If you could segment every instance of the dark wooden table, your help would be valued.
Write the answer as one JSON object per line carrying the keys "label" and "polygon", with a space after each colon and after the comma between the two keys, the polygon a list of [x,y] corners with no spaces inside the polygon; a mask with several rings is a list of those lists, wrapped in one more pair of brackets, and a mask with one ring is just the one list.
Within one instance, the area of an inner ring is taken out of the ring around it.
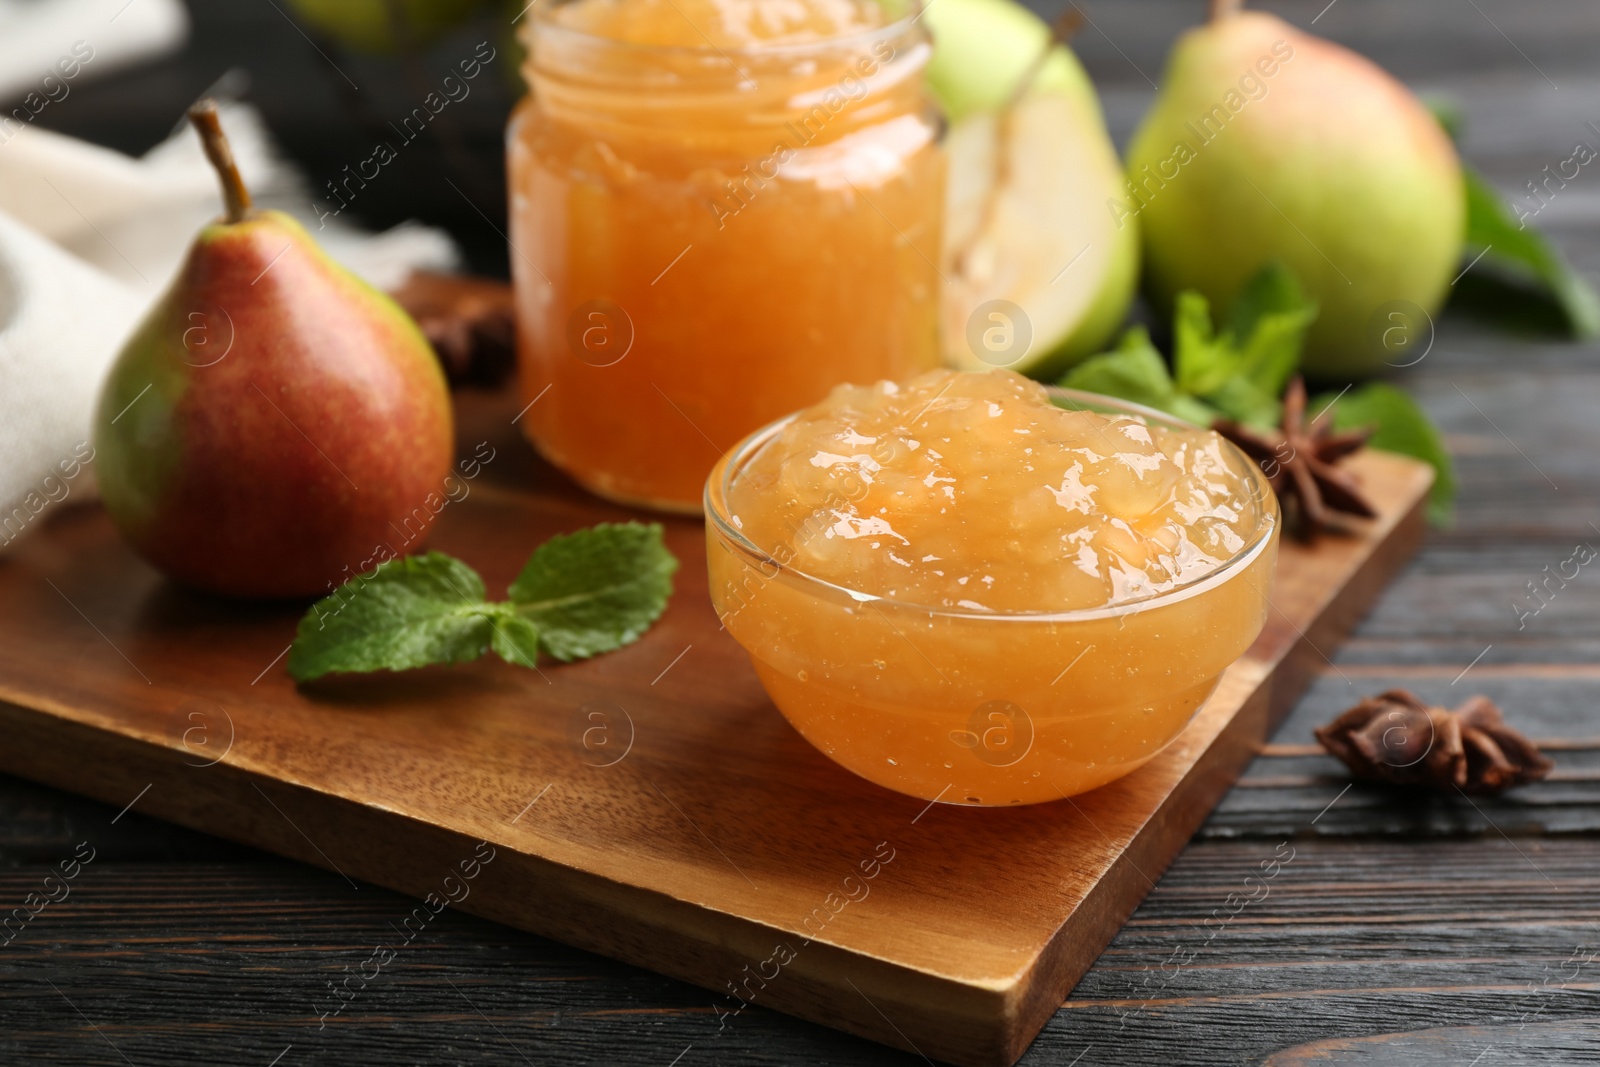
{"label": "dark wooden table", "polygon": [[[1149,871],[1151,894],[1024,1057],[1024,1064],[1600,1064],[1600,576],[1586,569],[1520,629],[1514,605],[1579,543],[1600,544],[1600,348],[1533,331],[1512,335],[1457,306],[1441,319],[1434,351],[1403,379],[1443,426],[1459,462],[1464,495],[1453,527],[1442,529],[1330,664],[1275,738],[1169,871]],[[706,992],[461,914],[444,912],[340,1018],[319,1022],[329,991],[412,906],[405,897],[231,844],[14,779],[0,779],[0,901],[19,904],[85,841],[95,852],[69,890],[0,951],[0,1062],[96,1064],[604,1064],[649,1065],[918,1063],[918,1059],[755,1008],[719,1036]],[[1335,0],[1281,5],[1291,20],[1360,49],[1421,88],[1453,93],[1470,120],[1463,151],[1508,193],[1600,134],[1600,11],[1587,0]],[[253,99],[317,183],[349,160],[368,120],[405,109],[406,81],[378,64],[334,54],[366,95],[358,103],[270,0],[196,0],[196,37],[182,57],[79,89],[41,122],[135,152],[166,135],[183,106],[232,66],[250,71]],[[1553,778],[1501,800],[1424,799],[1357,784],[1311,745],[1311,728],[1365,694],[1400,685],[1443,703],[1486,692],[1559,760]],[[468,160],[477,205],[498,216],[497,142],[510,90],[501,85],[454,112],[453,144],[400,163],[360,208],[374,225],[416,215],[452,229],[481,270],[504,264],[499,240],[474,206],[447,188],[452,158]],[[1096,3],[1079,44],[1120,141],[1147,104],[1170,38],[1201,15],[1199,0]],[[1538,218],[1580,268],[1600,272],[1600,172],[1586,168]],[[1266,896],[1226,919],[1225,903],[1263,859],[1293,853]],[[441,48],[440,63],[484,35],[465,32]]]}

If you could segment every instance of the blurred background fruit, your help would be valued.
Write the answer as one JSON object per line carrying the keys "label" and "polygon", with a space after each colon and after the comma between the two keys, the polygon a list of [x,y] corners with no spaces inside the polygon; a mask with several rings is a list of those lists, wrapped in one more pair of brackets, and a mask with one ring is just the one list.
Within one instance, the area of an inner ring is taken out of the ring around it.
{"label": "blurred background fruit", "polygon": [[389,53],[399,48],[425,45],[472,16],[484,4],[484,0],[287,0],[288,6],[303,23],[346,48],[369,53]]}
{"label": "blurred background fruit", "polygon": [[1307,340],[1304,363],[1308,375],[1325,378],[1366,376],[1406,362],[1384,338],[1391,327],[1420,331],[1438,310],[1460,265],[1467,216],[1461,170],[1453,145],[1432,115],[1406,87],[1359,54],[1299,30],[1269,13],[1239,12],[1223,1],[1209,24],[1186,32],[1173,49],[1158,97],[1129,146],[1125,209],[1141,223],[1146,261],[1146,289],[1164,317],[1181,289],[1196,289],[1225,312],[1247,280],[1271,259],[1287,264],[1321,309]]}

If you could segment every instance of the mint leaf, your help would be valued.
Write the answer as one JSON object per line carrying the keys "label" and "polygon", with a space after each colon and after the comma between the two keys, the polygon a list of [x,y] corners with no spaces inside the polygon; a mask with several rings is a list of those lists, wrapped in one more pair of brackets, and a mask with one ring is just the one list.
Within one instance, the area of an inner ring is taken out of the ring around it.
{"label": "mint leaf", "polygon": [[1207,428],[1222,414],[1218,409],[1203,401],[1176,392],[1170,402],[1159,409],[1202,428]]}
{"label": "mint leaf", "polygon": [[[1298,367],[1306,331],[1318,315],[1318,304],[1306,296],[1293,272],[1275,260],[1261,269],[1247,284],[1236,299],[1230,312],[1229,331],[1239,341],[1241,358],[1239,373],[1263,393],[1278,398]],[[1276,422],[1278,416],[1275,410],[1263,420],[1268,423]]]}
{"label": "mint leaf", "polygon": [[517,615],[537,625],[539,646],[557,659],[567,661],[610,651],[636,640],[664,611],[678,563],[663,543],[661,525],[630,523],[604,524],[568,535],[555,537],[537,549],[508,591]]}
{"label": "mint leaf", "polygon": [[1186,290],[1177,295],[1174,322],[1174,374],[1178,390],[1191,395],[1204,396],[1215,391],[1239,371],[1240,358],[1233,344],[1232,335],[1226,332],[1219,336],[1214,334],[1208,301],[1200,293]]}
{"label": "mint leaf", "polygon": [[[1317,315],[1317,304],[1307,298],[1293,274],[1280,263],[1271,262],[1254,275],[1234,301],[1227,328],[1214,333],[1207,301],[1199,293],[1183,291],[1177,298],[1174,328],[1174,363],[1178,390],[1204,398],[1239,421],[1277,421],[1276,399],[1297,368],[1306,330]],[[1266,405],[1256,402],[1262,395],[1274,403]]]}
{"label": "mint leaf", "polygon": [[1227,328],[1236,338],[1252,339],[1264,317],[1271,315],[1310,312],[1314,318],[1317,304],[1307,297],[1293,272],[1280,261],[1273,260],[1261,268],[1246,284],[1234,300],[1230,309]]}
{"label": "mint leaf", "polygon": [[1154,407],[1161,407],[1173,393],[1173,383],[1165,362],[1150,341],[1147,331],[1142,327],[1132,327],[1124,333],[1115,350],[1091,357],[1070,370],[1057,384],[1064,387],[1099,393]]}
{"label": "mint leaf", "polygon": [[1319,313],[1316,305],[1312,303],[1298,309],[1272,312],[1261,315],[1257,320],[1242,353],[1241,375],[1272,396],[1281,395],[1288,382],[1298,368],[1306,331]]}
{"label": "mint leaf", "polygon": [[[1115,350],[1087,359],[1059,381],[1060,386],[1101,393],[1159,409],[1202,426],[1209,426],[1220,415],[1248,425],[1273,426],[1281,419],[1281,392],[1297,369],[1306,330],[1317,315],[1317,304],[1307,298],[1290,270],[1271,263],[1249,281],[1233,304],[1227,330],[1215,332],[1205,298],[1194,292],[1179,293],[1175,312],[1173,374],[1143,328],[1128,329]],[[1337,400],[1331,416],[1340,430],[1369,425],[1377,427],[1370,446],[1419,458],[1433,466],[1437,475],[1430,496],[1430,518],[1437,523],[1448,520],[1457,488],[1453,465],[1439,432],[1422,409],[1405,393],[1385,383],[1371,383],[1337,397],[1330,395],[1313,400],[1310,410],[1317,413]]]}
{"label": "mint leaf", "polygon": [[503,659],[512,664],[532,668],[536,667],[540,635],[537,625],[531,620],[517,614],[511,604],[497,604],[493,607],[503,609],[495,621],[490,647]]}
{"label": "mint leaf", "polygon": [[1178,392],[1162,356],[1150,341],[1147,331],[1142,327],[1133,327],[1125,332],[1116,350],[1084,360],[1059,381],[1060,386],[1114,397],[1160,410],[1203,426],[1208,425],[1218,413],[1202,402]]}
{"label": "mint leaf", "polygon": [[453,663],[476,659],[488,647],[493,629],[494,608],[484,602],[484,585],[477,573],[460,561],[433,551],[424,555],[386,561],[370,572],[349,581],[329,596],[317,602],[301,620],[286,665],[294,680],[303,682],[333,672],[366,672],[384,669],[402,670],[438,662]]}
{"label": "mint leaf", "polygon": [[1278,397],[1297,368],[1306,330],[1317,314],[1317,304],[1307,299],[1293,275],[1281,264],[1269,264],[1253,277],[1236,300],[1229,329],[1216,333],[1205,297],[1191,290],[1179,293],[1175,307],[1173,373],[1141,327],[1127,330],[1115,351],[1087,359],[1059,382],[1062,386],[1099,392],[1154,407],[1205,427],[1220,415],[1247,424],[1269,426],[1279,421],[1281,407]]}
{"label": "mint leaf", "polygon": [[1586,279],[1571,267],[1557,249],[1542,234],[1526,226],[1531,215],[1516,219],[1493,187],[1472,169],[1463,167],[1467,199],[1467,231],[1464,255],[1468,263],[1482,252],[1482,258],[1472,269],[1475,274],[1487,267],[1480,281],[1492,280],[1534,287],[1548,294],[1559,307],[1573,337],[1585,339],[1600,335],[1600,297]]}
{"label": "mint leaf", "polygon": [[1207,401],[1228,418],[1247,425],[1268,427],[1275,426],[1281,419],[1281,407],[1277,392],[1269,392],[1262,385],[1240,374],[1231,378],[1208,397]]}
{"label": "mint leaf", "polygon": [[[1430,492],[1429,517],[1436,524],[1447,522],[1451,516],[1457,485],[1452,460],[1437,429],[1423,410],[1408,394],[1386,383],[1374,382],[1346,393],[1335,402],[1332,414],[1335,429],[1344,430],[1376,425],[1377,430],[1369,442],[1370,447],[1414,457],[1432,465],[1437,476]],[[1333,397],[1319,397],[1308,404],[1308,411],[1314,414],[1325,409]]]}
{"label": "mint leaf", "polygon": [[510,589],[510,601],[486,603],[484,581],[466,564],[437,552],[385,562],[314,604],[300,622],[288,658],[288,671],[300,683],[334,672],[398,671],[436,663],[473,661],[489,649],[516,666],[535,667],[541,649],[564,662],[609,651],[636,640],[664,611],[677,561],[664,546],[661,526],[628,523],[602,525],[553,538],[536,550]]}

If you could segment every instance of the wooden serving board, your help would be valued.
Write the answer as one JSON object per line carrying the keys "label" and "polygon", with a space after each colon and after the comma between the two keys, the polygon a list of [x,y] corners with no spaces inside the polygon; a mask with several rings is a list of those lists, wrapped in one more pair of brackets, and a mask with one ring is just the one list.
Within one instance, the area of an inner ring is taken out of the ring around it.
{"label": "wooden serving board", "polygon": [[[590,661],[529,671],[495,661],[294,687],[281,660],[304,606],[244,606],[200,598],[173,588],[124,548],[98,507],[59,506],[0,566],[0,769],[319,865],[352,882],[364,879],[687,980],[707,988],[703,1052],[739,1022],[740,1003],[776,1009],[959,1065],[1009,1064],[1018,1057],[1243,767],[1275,722],[1421,540],[1429,469],[1396,456],[1367,452],[1353,463],[1384,515],[1362,536],[1326,538],[1313,551],[1285,542],[1268,627],[1181,736],[1141,771],[1086,796],[1028,808],[982,809],[927,804],[882,790],[838,768],[801,739],[768,703],[743,653],[720,628],[707,599],[703,531],[699,521],[668,521],[668,542],[683,564],[666,617],[637,645]],[[628,515],[579,492],[535,458],[512,425],[514,398],[465,394],[460,405],[464,456],[485,440],[495,451],[463,501],[445,507],[431,545],[468,561],[496,591],[508,584],[535,545],[553,534]]]}

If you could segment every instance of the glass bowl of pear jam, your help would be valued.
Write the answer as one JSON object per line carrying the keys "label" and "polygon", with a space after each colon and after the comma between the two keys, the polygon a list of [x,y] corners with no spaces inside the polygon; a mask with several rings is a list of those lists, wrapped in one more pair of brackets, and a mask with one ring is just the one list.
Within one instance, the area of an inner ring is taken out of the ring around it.
{"label": "glass bowl of pear jam", "polygon": [[1082,793],[1134,771],[1173,741],[1260,632],[1268,609],[1280,524],[1277,501],[1261,469],[1220,436],[1149,409],[1093,394],[1046,388],[1007,370],[979,372],[932,371],[905,382],[836,388],[824,401],[752,434],[719,461],[705,489],[711,594],[718,616],[747,652],[772,702],[803,736],[834,761],[881,786],[931,801],[984,806],[1039,803]]}

